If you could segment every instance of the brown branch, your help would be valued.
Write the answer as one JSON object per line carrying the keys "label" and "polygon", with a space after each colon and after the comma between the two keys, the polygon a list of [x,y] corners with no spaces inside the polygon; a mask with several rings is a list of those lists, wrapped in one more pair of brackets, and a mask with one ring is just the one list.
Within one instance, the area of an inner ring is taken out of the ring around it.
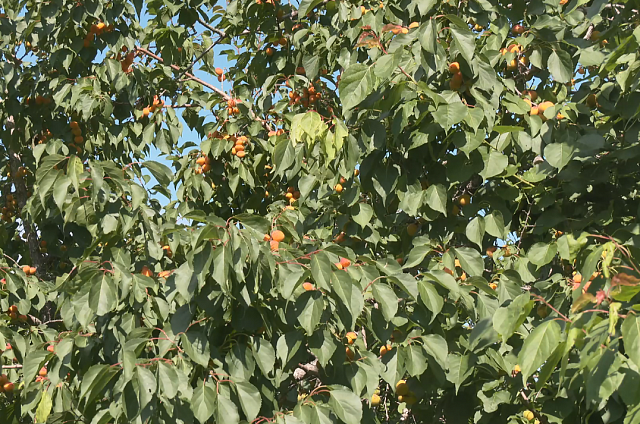
{"label": "brown branch", "polygon": [[[204,86],[212,90],[223,97],[226,101],[227,100],[231,99],[231,96],[226,93],[222,90],[196,77],[192,74],[188,72],[184,72],[184,75]],[[146,49],[141,47],[136,47],[136,50],[141,52],[153,58],[162,63],[165,61],[160,57]],[[180,67],[172,64],[168,66],[177,71],[181,71]]]}
{"label": "brown branch", "polygon": [[2,365],[2,369],[19,369],[23,368],[23,365]]}

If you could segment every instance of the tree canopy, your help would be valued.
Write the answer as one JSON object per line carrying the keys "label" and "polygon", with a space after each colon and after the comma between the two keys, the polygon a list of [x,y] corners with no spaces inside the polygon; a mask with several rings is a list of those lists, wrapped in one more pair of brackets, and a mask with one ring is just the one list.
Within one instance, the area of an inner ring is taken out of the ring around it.
{"label": "tree canopy", "polygon": [[223,5],[208,0],[3,0],[0,4],[0,208],[0,422],[5,423],[201,423],[546,423],[640,424],[640,273],[637,262],[640,233],[640,18],[637,2],[592,0],[307,0],[286,4],[278,0],[235,0]]}

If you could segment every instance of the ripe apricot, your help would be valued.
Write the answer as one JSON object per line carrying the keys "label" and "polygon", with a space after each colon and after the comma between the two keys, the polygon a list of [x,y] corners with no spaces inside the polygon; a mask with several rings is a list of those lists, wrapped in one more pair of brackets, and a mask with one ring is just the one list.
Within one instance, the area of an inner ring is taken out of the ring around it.
{"label": "ripe apricot", "polygon": [[220,76],[223,75],[224,71],[220,68],[219,67],[215,68],[215,71],[216,75]]}
{"label": "ripe apricot", "polygon": [[296,74],[305,75],[306,73],[305,68],[301,66],[296,68]]}
{"label": "ripe apricot", "polygon": [[38,375],[42,377],[46,377],[47,375],[47,371],[46,367],[43,367],[39,370]]}
{"label": "ripe apricot", "polygon": [[150,113],[150,108],[148,107],[144,107],[142,113],[143,117],[148,117],[148,116]]}
{"label": "ripe apricot", "polygon": [[341,193],[343,190],[343,186],[339,183],[335,185],[334,188],[337,193]]}
{"label": "ripe apricot", "polygon": [[22,267],[22,271],[27,275],[30,275],[30,266],[26,265]]}
{"label": "ripe apricot", "polygon": [[387,353],[392,350],[392,346],[389,344],[381,346],[380,351],[380,356],[384,356]]}
{"label": "ripe apricot", "polygon": [[79,128],[79,125],[77,121],[71,121],[69,125],[70,125],[70,128],[75,129]]}
{"label": "ripe apricot", "polygon": [[462,74],[459,72],[455,74],[454,74],[449,83],[449,86],[451,90],[457,90],[462,86],[463,80]]}
{"label": "ripe apricot", "polygon": [[531,106],[530,115],[532,116],[537,115],[539,114],[539,110],[538,106],[534,105]]}
{"label": "ripe apricot", "polygon": [[458,200],[458,204],[461,206],[465,206],[469,204],[471,198],[469,194],[463,194]]}
{"label": "ripe apricot", "polygon": [[29,270],[29,274],[31,275],[35,275],[37,271],[36,267],[31,266]]}
{"label": "ripe apricot", "polygon": [[517,63],[516,59],[512,59],[507,65],[507,69],[510,70],[516,70],[517,68]]}
{"label": "ripe apricot", "polygon": [[409,394],[409,387],[405,380],[399,380],[396,384],[396,394],[399,396],[404,396],[408,394]]}
{"label": "ripe apricot", "polygon": [[267,56],[271,56],[275,53],[275,49],[271,48],[273,47],[267,47],[265,51]]}
{"label": "ripe apricot", "polygon": [[458,62],[452,62],[449,66],[449,72],[453,74],[456,74],[460,72],[460,66]]}
{"label": "ripe apricot", "polygon": [[243,149],[242,151],[238,151],[236,154],[237,157],[241,158],[245,157],[246,153]]}
{"label": "ripe apricot", "polygon": [[285,239],[285,235],[282,231],[278,230],[274,230],[273,232],[272,230],[271,237],[273,241],[279,242],[283,241]]}
{"label": "ripe apricot", "polygon": [[334,265],[340,270],[344,269],[343,268],[342,264],[340,263],[335,263]]}
{"label": "ripe apricot", "polygon": [[523,25],[517,24],[512,27],[512,32],[517,35],[523,34],[525,31],[525,29]]}
{"label": "ripe apricot", "polygon": [[205,157],[199,157],[196,161],[197,164],[201,166],[205,164],[206,162],[206,161]]}
{"label": "ripe apricot", "polygon": [[271,240],[271,236],[269,234],[265,234],[263,237],[263,241],[269,241]]}
{"label": "ripe apricot", "polygon": [[351,265],[351,261],[347,258],[340,258],[340,263],[344,269]]}
{"label": "ripe apricot", "polygon": [[535,416],[533,412],[529,410],[527,410],[523,412],[523,416],[526,420],[531,421],[535,418]]}
{"label": "ripe apricot", "polygon": [[74,142],[77,143],[82,143],[84,140],[85,139],[81,136],[75,136],[74,138]]}
{"label": "ripe apricot", "polygon": [[309,282],[305,282],[302,287],[307,291],[311,291],[315,290],[315,288],[313,284]]}
{"label": "ripe apricot", "polygon": [[206,164],[202,166],[202,169],[201,167],[203,173],[209,172],[211,169],[211,165],[210,165],[206,163],[204,163]]}
{"label": "ripe apricot", "polygon": [[353,344],[357,338],[357,334],[354,332],[348,332],[345,337],[346,337],[349,345]]}
{"label": "ripe apricot", "polygon": [[345,352],[348,360],[351,361],[354,359],[354,352],[348,347],[347,346]]}
{"label": "ripe apricot", "polygon": [[271,240],[270,243],[270,247],[271,251],[277,251],[279,248],[279,242],[275,240]]}
{"label": "ripe apricot", "polygon": [[146,265],[144,266],[143,267],[141,271],[141,274],[148,277],[153,277],[153,273]]}
{"label": "ripe apricot", "polygon": [[371,404],[373,407],[377,407],[381,402],[381,399],[379,395],[377,394],[373,394],[371,400]]}
{"label": "ripe apricot", "polygon": [[549,101],[545,101],[538,105],[538,110],[540,115],[543,115],[545,111],[546,110],[551,107],[555,107],[554,103],[553,103]]}
{"label": "ripe apricot", "polygon": [[420,24],[417,22],[413,22],[411,23],[410,24],[408,28],[410,29],[413,29],[419,27]]}
{"label": "ripe apricot", "polygon": [[13,392],[14,388],[14,383],[10,382],[3,384],[3,389],[5,393],[9,393]]}

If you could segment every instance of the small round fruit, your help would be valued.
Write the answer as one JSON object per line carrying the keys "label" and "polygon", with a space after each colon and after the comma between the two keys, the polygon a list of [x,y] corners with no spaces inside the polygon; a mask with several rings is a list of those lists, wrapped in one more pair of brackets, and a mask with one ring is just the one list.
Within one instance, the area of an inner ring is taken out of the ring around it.
{"label": "small round fruit", "polygon": [[22,271],[27,275],[30,275],[30,266],[26,265],[22,267]]}
{"label": "small round fruit", "polygon": [[14,389],[14,383],[10,382],[3,384],[3,389],[5,393],[12,393]]}
{"label": "small round fruit", "polygon": [[243,149],[242,151],[238,151],[236,154],[236,155],[238,158],[242,158],[245,157],[246,153]]}
{"label": "small round fruit", "polygon": [[354,359],[354,352],[348,347],[347,346],[345,352],[348,360],[351,361]]}
{"label": "small round fruit", "polygon": [[381,399],[379,395],[378,394],[374,394],[371,399],[371,404],[373,407],[377,407],[381,402]]}
{"label": "small round fruit", "polygon": [[265,51],[267,56],[271,56],[275,53],[275,49],[271,48],[273,47],[268,47]]}
{"label": "small round fruit", "polygon": [[47,371],[46,367],[43,367],[39,370],[38,375],[42,377],[46,377],[47,375]]}
{"label": "small round fruit", "polygon": [[460,72],[460,66],[458,62],[452,62],[449,66],[449,72],[453,74],[456,74]]}
{"label": "small round fruit", "polygon": [[351,265],[351,261],[349,259],[345,258],[340,258],[340,262],[339,263],[343,266],[341,267],[346,268],[350,266]]}
{"label": "small round fruit", "polygon": [[223,69],[219,68],[215,68],[215,71],[216,75],[221,76],[222,76],[224,72]]}
{"label": "small round fruit", "polygon": [[384,356],[387,353],[392,350],[392,346],[389,344],[381,346],[380,351],[380,356]]}
{"label": "small round fruit", "polygon": [[396,394],[399,396],[404,396],[408,394],[409,394],[409,387],[405,380],[399,380],[396,384]]}
{"label": "small round fruit", "polygon": [[347,341],[348,339],[348,344],[353,344],[357,338],[357,334],[354,332],[348,332],[346,335]]}
{"label": "small round fruit", "polygon": [[498,251],[496,246],[492,246],[488,248],[487,247],[486,252],[487,256],[492,257],[493,257],[494,252]]}
{"label": "small round fruit", "polygon": [[515,34],[519,35],[524,33],[525,31],[525,29],[523,25],[517,24],[512,27],[512,32]]}
{"label": "small round fruit", "polygon": [[525,410],[527,411],[524,411],[523,416],[526,420],[531,421],[535,418],[535,416],[533,412],[529,410]]}
{"label": "small round fruit", "polygon": [[335,185],[334,188],[337,193],[341,193],[343,190],[343,186],[339,183]]}
{"label": "small round fruit", "polygon": [[270,247],[271,251],[278,251],[279,247],[279,242],[275,240],[271,240],[270,243]]}
{"label": "small round fruit", "polygon": [[279,242],[283,241],[285,239],[285,235],[282,231],[278,230],[274,230],[271,234],[271,237],[273,241]]}
{"label": "small round fruit", "polygon": [[146,265],[142,267],[141,274],[147,277],[153,277],[153,273],[150,268],[149,269]]}
{"label": "small round fruit", "polygon": [[471,198],[469,194],[463,194],[458,200],[458,204],[461,206],[465,206],[469,204]]}
{"label": "small round fruit", "polygon": [[416,235],[418,231],[418,225],[414,223],[412,223],[407,226],[407,231],[408,235],[412,237]]}
{"label": "small round fruit", "polygon": [[201,166],[203,166],[206,162],[206,158],[201,156],[202,157],[199,157],[196,161],[197,164]]}
{"label": "small round fruit", "polygon": [[309,282],[305,282],[302,287],[307,291],[314,291],[315,289],[314,285],[313,284]]}

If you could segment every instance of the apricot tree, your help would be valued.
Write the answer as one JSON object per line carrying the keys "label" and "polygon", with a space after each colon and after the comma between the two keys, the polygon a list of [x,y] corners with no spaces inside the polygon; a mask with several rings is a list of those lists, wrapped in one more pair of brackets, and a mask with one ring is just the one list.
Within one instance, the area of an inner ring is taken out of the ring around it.
{"label": "apricot tree", "polygon": [[0,365],[0,422],[5,423],[343,423],[376,422],[451,423],[640,423],[640,274],[637,263],[639,237],[640,79],[640,15],[633,1],[385,0],[381,1],[305,0],[289,5],[277,0],[234,0],[223,6],[204,0],[50,0],[6,0],[1,3],[0,156]]}

